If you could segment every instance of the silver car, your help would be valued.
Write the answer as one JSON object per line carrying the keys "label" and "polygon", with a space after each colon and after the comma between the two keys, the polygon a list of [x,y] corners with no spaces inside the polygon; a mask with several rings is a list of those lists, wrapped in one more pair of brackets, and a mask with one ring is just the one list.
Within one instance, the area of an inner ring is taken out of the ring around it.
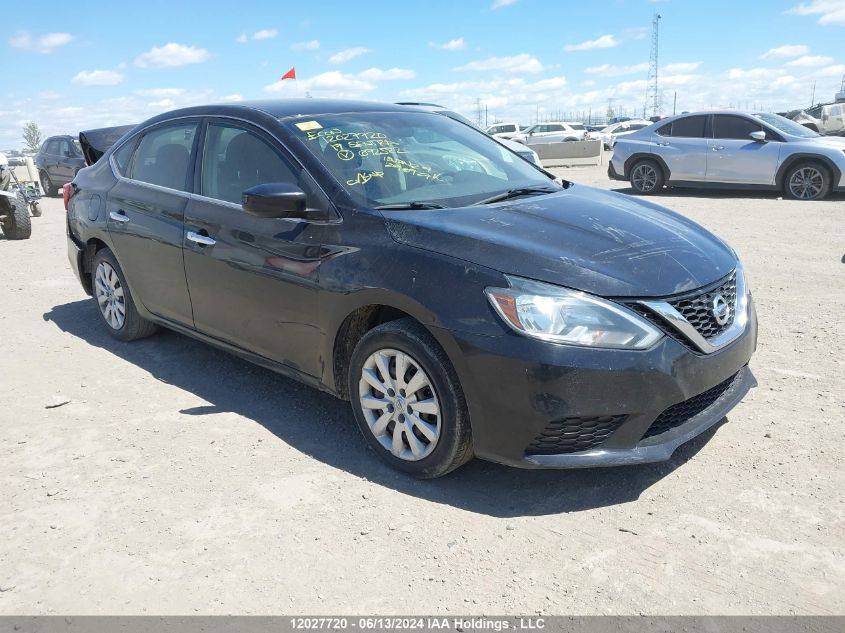
{"label": "silver car", "polygon": [[832,191],[845,191],[845,138],[824,137],[786,118],[770,113],[746,113],[734,111],[715,111],[673,116],[619,139],[616,143],[608,170],[610,179],[629,181],[635,192],[642,194],[655,194],[665,186],[735,189],[754,189],[783,191],[786,196],[795,199],[814,200],[823,198]]}

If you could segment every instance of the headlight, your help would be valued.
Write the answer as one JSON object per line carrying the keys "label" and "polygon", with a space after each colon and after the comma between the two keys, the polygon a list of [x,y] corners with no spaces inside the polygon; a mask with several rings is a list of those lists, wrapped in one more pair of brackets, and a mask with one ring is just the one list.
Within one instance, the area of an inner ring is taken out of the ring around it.
{"label": "headlight", "polygon": [[510,327],[524,335],[547,341],[581,346],[603,348],[645,349],[651,346],[662,337],[662,333],[640,316],[615,303],[581,292],[539,282],[508,276],[509,288],[487,288],[485,292],[494,308]]}

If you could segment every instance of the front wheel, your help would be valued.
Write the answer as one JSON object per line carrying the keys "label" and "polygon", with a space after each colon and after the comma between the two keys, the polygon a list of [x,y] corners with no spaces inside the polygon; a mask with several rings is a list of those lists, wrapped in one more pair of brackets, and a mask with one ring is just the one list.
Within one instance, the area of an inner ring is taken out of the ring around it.
{"label": "front wheel", "polygon": [[419,478],[435,478],[446,474],[472,459],[472,439],[466,402],[456,373],[444,351],[427,331],[413,319],[401,319],[378,326],[369,332],[359,341],[352,355],[348,379],[349,394],[355,418],[364,437],[380,458],[395,468]]}
{"label": "front wheel", "polygon": [[1,221],[3,232],[7,239],[12,240],[21,240],[31,238],[31,221],[28,204],[22,194],[18,191],[14,200],[3,195],[0,205],[0,215],[4,216]]}
{"label": "front wheel", "polygon": [[38,202],[33,202],[30,206],[31,213],[33,217],[41,217],[42,215],[42,211]]}
{"label": "front wheel", "polygon": [[151,336],[157,329],[157,325],[139,315],[123,273],[116,259],[110,249],[104,247],[95,254],[92,267],[92,285],[94,298],[98,305],[100,315],[110,335],[119,340],[129,341]]}
{"label": "front wheel", "polygon": [[654,194],[660,191],[664,184],[664,178],[663,171],[659,164],[652,160],[640,160],[634,164],[631,170],[629,179],[632,187],[637,194],[648,195]]}
{"label": "front wheel", "polygon": [[818,200],[823,198],[829,193],[831,186],[831,179],[827,170],[815,163],[801,163],[789,169],[786,174],[784,182],[786,195],[790,198],[798,200]]}

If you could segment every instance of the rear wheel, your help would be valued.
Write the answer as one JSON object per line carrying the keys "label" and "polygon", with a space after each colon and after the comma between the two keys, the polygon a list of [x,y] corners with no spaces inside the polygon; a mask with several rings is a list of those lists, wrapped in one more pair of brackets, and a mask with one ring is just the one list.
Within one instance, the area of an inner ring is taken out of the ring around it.
{"label": "rear wheel", "polygon": [[147,337],[156,332],[157,325],[142,317],[138,312],[123,273],[111,250],[103,247],[94,257],[92,268],[92,286],[95,299],[98,305],[100,315],[110,335],[119,340],[129,341]]}
{"label": "rear wheel", "polygon": [[18,190],[15,200],[4,196],[0,200],[0,215],[5,216],[1,221],[3,232],[7,239],[12,240],[19,240],[31,238],[31,222],[28,205],[22,194]]}
{"label": "rear wheel", "polygon": [[424,328],[412,319],[402,319],[378,326],[369,332],[359,341],[352,355],[348,379],[348,387],[355,418],[364,437],[379,457],[393,467],[420,478],[434,478],[447,474],[472,458],[472,441],[467,408],[457,375],[444,351]]}
{"label": "rear wheel", "polygon": [[35,217],[41,217],[42,213],[39,203],[35,202],[33,202],[30,207],[32,216]]}
{"label": "rear wheel", "polygon": [[828,171],[818,163],[809,162],[799,164],[790,168],[785,175],[784,186],[786,195],[790,198],[800,200],[818,200],[823,198],[829,193],[831,186],[831,179]]}
{"label": "rear wheel", "polygon": [[52,197],[56,196],[58,194],[58,190],[52,182],[47,172],[42,170],[39,175],[42,190],[45,196]]}
{"label": "rear wheel", "polygon": [[661,190],[664,184],[664,176],[663,171],[659,164],[654,160],[644,159],[637,162],[632,166],[629,177],[630,183],[635,192],[640,194],[647,195],[655,194]]}

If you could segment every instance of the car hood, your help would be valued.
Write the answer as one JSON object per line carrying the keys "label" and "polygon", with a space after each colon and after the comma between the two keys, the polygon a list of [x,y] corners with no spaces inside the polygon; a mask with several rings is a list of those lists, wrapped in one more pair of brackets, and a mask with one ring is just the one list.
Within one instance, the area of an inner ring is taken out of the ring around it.
{"label": "car hood", "polygon": [[576,185],[557,193],[518,199],[503,203],[454,209],[384,212],[387,229],[397,242],[461,259],[506,273],[560,285],[607,297],[653,297],[670,295],[695,289],[722,278],[736,266],[736,257],[728,246],[696,223],[657,205],[621,194]]}

